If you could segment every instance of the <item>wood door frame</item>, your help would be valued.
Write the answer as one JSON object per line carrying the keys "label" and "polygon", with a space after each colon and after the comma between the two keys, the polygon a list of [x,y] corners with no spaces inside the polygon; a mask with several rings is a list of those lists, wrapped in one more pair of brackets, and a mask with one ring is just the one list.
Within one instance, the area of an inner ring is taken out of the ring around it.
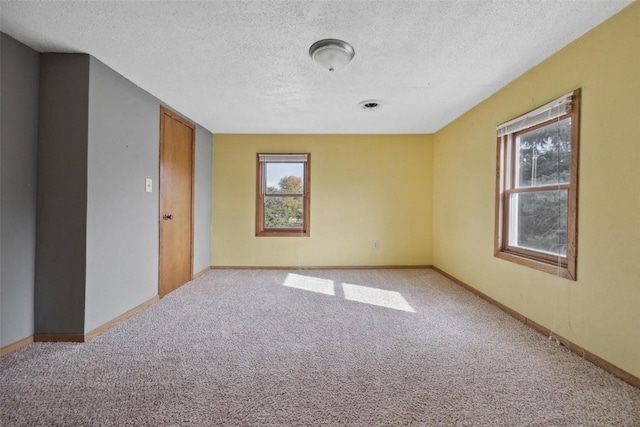
{"label": "wood door frame", "polygon": [[161,250],[162,246],[162,232],[161,223],[162,219],[161,204],[162,192],[161,194],[162,185],[161,181],[162,157],[163,148],[165,136],[164,131],[165,117],[168,116],[180,122],[192,130],[191,146],[192,150],[191,159],[191,192],[190,196],[191,204],[190,233],[190,280],[193,280],[194,258],[194,238],[195,196],[195,151],[196,125],[182,116],[166,107],[162,105],[160,107],[160,133],[159,156],[159,169],[158,190],[159,194],[158,201],[158,227],[159,232],[158,263],[158,294],[161,299],[164,295],[160,295],[160,286],[162,282]]}

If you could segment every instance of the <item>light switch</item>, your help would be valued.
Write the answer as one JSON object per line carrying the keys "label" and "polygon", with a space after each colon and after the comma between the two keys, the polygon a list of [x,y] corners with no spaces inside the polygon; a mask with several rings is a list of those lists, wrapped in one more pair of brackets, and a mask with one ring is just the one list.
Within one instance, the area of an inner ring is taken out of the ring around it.
{"label": "light switch", "polygon": [[146,182],[146,186],[145,190],[147,193],[151,193],[152,191],[152,179],[148,178],[147,178],[145,182]]}

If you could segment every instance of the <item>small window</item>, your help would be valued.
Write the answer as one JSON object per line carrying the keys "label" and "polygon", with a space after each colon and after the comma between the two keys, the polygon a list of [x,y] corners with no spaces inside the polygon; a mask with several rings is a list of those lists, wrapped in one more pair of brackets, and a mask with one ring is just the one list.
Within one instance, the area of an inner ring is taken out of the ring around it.
{"label": "small window", "polygon": [[310,154],[257,154],[257,179],[256,236],[309,236],[310,200]]}
{"label": "small window", "polygon": [[498,167],[497,176],[495,256],[570,279],[576,280],[578,160],[580,93],[579,89],[529,113],[498,126]]}

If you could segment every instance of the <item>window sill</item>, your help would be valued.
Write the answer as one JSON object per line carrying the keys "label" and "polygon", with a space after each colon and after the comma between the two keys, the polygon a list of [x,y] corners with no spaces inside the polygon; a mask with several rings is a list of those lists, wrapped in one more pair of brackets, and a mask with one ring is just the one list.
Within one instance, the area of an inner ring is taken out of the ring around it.
{"label": "window sill", "polygon": [[576,281],[575,271],[573,272],[568,268],[552,264],[534,259],[511,253],[502,251],[497,251],[494,255],[498,258],[535,269],[552,275],[570,280]]}
{"label": "window sill", "polygon": [[308,237],[311,235],[307,229],[306,231],[296,230],[283,229],[283,230],[274,231],[274,230],[256,231],[256,237]]}

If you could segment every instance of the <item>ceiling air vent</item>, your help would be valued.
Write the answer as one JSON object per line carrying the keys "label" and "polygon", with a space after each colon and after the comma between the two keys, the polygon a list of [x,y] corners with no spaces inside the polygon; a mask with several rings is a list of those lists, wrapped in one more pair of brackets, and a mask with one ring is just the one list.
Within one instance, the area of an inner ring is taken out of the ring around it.
{"label": "ceiling air vent", "polygon": [[360,108],[366,111],[372,111],[377,110],[381,108],[383,104],[382,101],[378,100],[366,100],[364,101],[363,101],[358,104]]}

